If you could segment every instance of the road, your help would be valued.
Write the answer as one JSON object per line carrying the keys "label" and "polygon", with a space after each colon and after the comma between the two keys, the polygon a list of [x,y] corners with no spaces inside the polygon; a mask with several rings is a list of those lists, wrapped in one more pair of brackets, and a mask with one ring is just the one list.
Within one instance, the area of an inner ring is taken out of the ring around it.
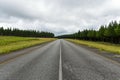
{"label": "road", "polygon": [[97,54],[91,51],[79,46],[67,41],[63,40],[57,40],[42,46],[44,47],[37,48],[24,54],[25,55],[18,56],[9,60],[5,61],[0,64],[0,80],[120,80],[120,64],[104,57]]}

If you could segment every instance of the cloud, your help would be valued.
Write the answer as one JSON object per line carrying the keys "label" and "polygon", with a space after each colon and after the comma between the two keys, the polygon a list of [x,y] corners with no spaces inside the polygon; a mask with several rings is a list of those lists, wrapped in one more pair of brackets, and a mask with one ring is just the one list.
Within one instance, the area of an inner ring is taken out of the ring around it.
{"label": "cloud", "polygon": [[120,20],[120,4],[119,6],[120,1],[118,0],[28,0],[30,1],[24,0],[0,0],[0,26],[9,27],[14,27],[22,29],[32,29],[42,31],[48,31],[53,32],[57,35],[64,34],[72,33],[78,31],[78,30],[91,29],[91,28],[95,29],[99,29],[100,25],[104,25],[111,21],[112,20]]}

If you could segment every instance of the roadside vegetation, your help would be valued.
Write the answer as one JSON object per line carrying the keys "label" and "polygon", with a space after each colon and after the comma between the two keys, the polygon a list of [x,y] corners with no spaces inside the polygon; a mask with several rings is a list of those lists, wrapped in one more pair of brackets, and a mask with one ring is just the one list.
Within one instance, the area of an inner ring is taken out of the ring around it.
{"label": "roadside vegetation", "polygon": [[47,42],[49,42],[55,40],[55,38],[37,38],[23,37],[22,37],[8,36],[0,36],[0,54],[4,54],[14,51],[29,47],[33,46]]}
{"label": "roadside vegetation", "polygon": [[115,21],[112,22],[108,24],[110,25],[104,25],[103,27],[103,25],[98,29],[100,30],[88,29],[81,31],[79,31],[73,34],[66,35],[58,36],[58,38],[64,38],[77,39],[81,40],[94,41],[109,42],[109,43],[120,44],[120,23],[119,23]]}
{"label": "roadside vegetation", "polygon": [[22,30],[15,28],[8,28],[6,29],[2,27],[0,27],[0,35],[3,36],[14,36],[27,37],[39,37],[46,38],[50,38],[54,37],[54,34],[50,32],[39,31],[33,30]]}
{"label": "roadside vegetation", "polygon": [[115,44],[103,42],[97,42],[89,41],[81,40],[69,39],[65,39],[74,43],[85,45],[86,45],[90,47],[98,48],[98,49],[106,51],[111,52],[118,54],[120,54],[120,44]]}

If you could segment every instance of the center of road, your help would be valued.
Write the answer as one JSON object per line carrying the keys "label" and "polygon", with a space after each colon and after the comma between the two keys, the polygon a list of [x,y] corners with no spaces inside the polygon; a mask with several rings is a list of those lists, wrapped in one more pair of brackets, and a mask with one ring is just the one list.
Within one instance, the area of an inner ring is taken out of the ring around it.
{"label": "center of road", "polygon": [[61,50],[61,43],[60,45],[60,53],[59,66],[59,80],[62,80],[62,63]]}

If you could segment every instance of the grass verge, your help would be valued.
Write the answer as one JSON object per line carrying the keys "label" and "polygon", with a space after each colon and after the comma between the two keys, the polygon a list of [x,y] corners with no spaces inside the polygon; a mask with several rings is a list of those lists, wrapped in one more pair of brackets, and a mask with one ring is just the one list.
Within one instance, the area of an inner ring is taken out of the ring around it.
{"label": "grass verge", "polygon": [[90,47],[98,48],[98,49],[110,52],[118,54],[120,54],[120,45],[116,44],[107,43],[103,42],[97,42],[89,41],[79,40],[69,39],[65,39],[68,41],[73,42],[79,44],[86,45]]}
{"label": "grass verge", "polygon": [[29,38],[21,37],[7,36],[0,36],[0,56],[2,54],[6,54],[10,52],[22,49],[33,46],[38,45],[43,43],[48,42],[55,40],[54,38]]}

